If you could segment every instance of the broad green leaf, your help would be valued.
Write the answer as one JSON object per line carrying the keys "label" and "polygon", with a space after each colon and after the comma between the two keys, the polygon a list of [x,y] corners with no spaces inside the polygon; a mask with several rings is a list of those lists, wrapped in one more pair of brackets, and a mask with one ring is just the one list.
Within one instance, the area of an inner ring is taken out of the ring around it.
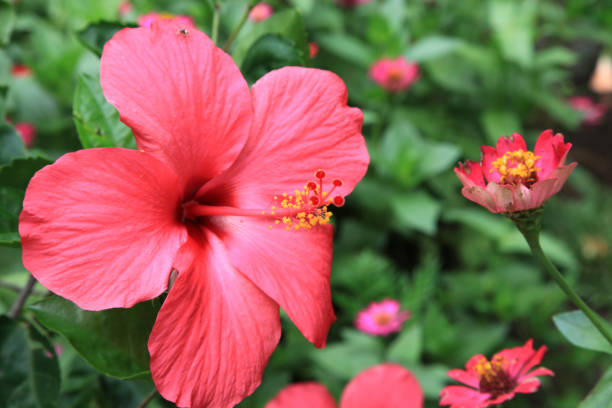
{"label": "broad green leaf", "polygon": [[305,60],[294,47],[292,42],[276,34],[266,34],[258,39],[251,47],[245,57],[241,67],[241,71],[248,82],[252,83],[268,72],[272,70],[287,66],[305,65]]}
{"label": "broad green leaf", "polygon": [[364,369],[382,362],[382,346],[378,338],[349,329],[347,329],[342,332],[343,341],[339,343],[329,344],[325,349],[318,349],[312,353],[313,360],[323,369],[342,379],[349,380]]}
{"label": "broad green leaf", "polygon": [[[128,26],[116,22],[106,21],[101,21],[90,24],[86,27],[77,33],[78,38],[83,45],[99,56],[101,56],[104,45],[107,41],[111,39],[114,34],[120,30]],[[135,27],[134,25],[129,27]]]}
{"label": "broad green leaf", "polygon": [[74,98],[73,111],[74,120],[80,140],[84,148],[103,147],[115,147],[136,148],[135,140],[130,129],[119,120],[119,115],[116,109],[106,101],[102,92],[99,78],[85,74],[80,74]]}
{"label": "broad green leaf", "polygon": [[12,31],[15,24],[16,16],[14,6],[6,0],[0,0],[0,46],[3,46],[9,43]]}
{"label": "broad green leaf", "polygon": [[0,118],[0,166],[9,163],[13,158],[25,156],[25,148],[22,139],[15,129]]}
{"label": "broad green leaf", "polygon": [[33,328],[26,329],[19,323],[4,316],[0,316],[0,400],[3,407],[12,408],[50,408],[57,407],[60,387],[60,375],[57,357],[48,342]]}
{"label": "broad green leaf", "polygon": [[413,323],[408,325],[395,340],[390,346],[387,353],[387,360],[400,363],[401,364],[413,364],[418,362],[421,356],[423,336],[421,326]]}
{"label": "broad green leaf", "polygon": [[578,408],[597,408],[608,407],[612,401],[612,366],[603,375],[595,387],[580,404]]}
{"label": "broad green leaf", "polygon": [[241,67],[251,47],[258,40],[265,35],[270,34],[276,34],[290,41],[301,59],[306,60],[309,55],[309,50],[307,36],[301,14],[295,10],[288,9],[283,11],[276,13],[267,19],[256,24],[252,24],[244,28],[236,41],[232,55],[237,64]]}
{"label": "broad green leaf", "polygon": [[447,374],[449,367],[437,364],[422,366],[423,365],[404,364],[417,378],[422,388],[425,395],[428,399],[437,400],[441,390],[445,385],[451,381]]}
{"label": "broad green leaf", "polygon": [[420,62],[440,57],[450,53],[457,49],[461,42],[453,37],[433,36],[422,38],[422,39],[408,48],[404,53],[404,55],[408,60]]}
{"label": "broad green leaf", "polygon": [[515,132],[522,133],[520,120],[516,113],[508,110],[487,110],[481,114],[480,120],[485,131],[489,142],[495,144],[500,136],[510,136]]}
{"label": "broad green leaf", "polygon": [[322,34],[317,36],[317,40],[322,48],[326,49],[327,51],[340,57],[364,69],[368,69],[374,60],[374,55],[371,49],[365,44],[354,37],[343,34],[337,34]]}
{"label": "broad green leaf", "polygon": [[489,0],[489,22],[504,55],[507,59],[515,62],[522,66],[526,67],[531,65],[533,59],[534,49],[534,29],[536,20],[537,2],[533,0]]}
{"label": "broad green leaf", "polygon": [[[579,347],[608,353],[612,355],[612,347],[605,338],[582,311],[576,310],[576,311],[561,313],[553,316],[553,320],[557,328],[569,342]],[[610,330],[611,325],[607,325]]]}
{"label": "broad green leaf", "polygon": [[15,158],[10,164],[0,167],[0,245],[14,246],[18,246],[20,241],[18,230],[18,221],[21,210],[26,188],[31,178],[38,170],[46,165],[51,163],[48,159],[40,157],[27,157],[23,158]]}
{"label": "broad green leaf", "polygon": [[29,307],[34,313],[41,323],[49,329],[62,335],[77,351],[80,355],[96,369],[108,375],[123,379],[132,378],[149,372],[149,355],[147,349],[147,341],[159,308],[149,301],[140,303],[129,309],[112,309],[96,312],[82,310],[71,302],[58,296],[52,296]]}
{"label": "broad green leaf", "polygon": [[422,191],[407,192],[409,193],[395,195],[390,198],[395,222],[395,227],[400,232],[405,232],[405,230],[416,230],[432,236],[437,231],[437,222],[441,209],[441,204],[428,194]]}

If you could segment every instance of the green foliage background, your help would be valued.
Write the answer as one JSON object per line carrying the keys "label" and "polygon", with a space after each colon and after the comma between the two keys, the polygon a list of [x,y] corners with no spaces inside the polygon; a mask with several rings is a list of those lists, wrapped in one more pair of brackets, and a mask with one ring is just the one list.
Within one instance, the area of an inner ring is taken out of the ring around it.
{"label": "green foliage background", "polygon": [[[282,341],[270,361],[260,388],[239,406],[262,407],[284,384],[305,380],[321,381],[338,397],[347,381],[362,369],[383,361],[396,361],[411,369],[423,385],[429,406],[436,406],[441,388],[450,382],[445,371],[462,366],[474,353],[490,354],[533,338],[537,346],[545,344],[550,348],[542,364],[556,372],[535,395],[517,397],[508,407],[612,407],[612,382],[609,370],[593,395],[581,403],[611,363],[609,354],[575,347],[556,330],[552,316],[572,309],[561,292],[529,255],[528,248],[510,222],[462,198],[459,183],[452,169],[458,160],[479,158],[479,145],[494,143],[499,136],[521,131],[532,146],[541,130],[549,128],[564,132],[567,140],[577,144],[586,133],[609,139],[612,118],[598,128],[581,125],[582,115],[569,107],[565,99],[574,94],[588,94],[587,79],[601,50],[612,50],[612,6],[596,0],[379,0],[354,8],[341,8],[330,0],[270,0],[277,14],[262,23],[247,22],[230,51],[250,83],[273,68],[299,64],[332,70],[344,79],[349,89],[349,103],[364,110],[364,133],[372,159],[368,175],[334,215],[336,226],[332,287],[338,321],[332,327],[327,348],[319,351],[307,342],[284,315]],[[17,221],[25,188],[32,173],[68,151],[99,146],[135,147],[131,133],[102,95],[98,78],[99,54],[105,40],[122,25],[135,24],[137,15],[156,10],[192,16],[201,29],[211,34],[213,1],[134,0],[134,10],[124,19],[118,15],[119,0],[25,0],[0,4],[0,116],[37,125],[36,145],[26,150],[10,123],[0,124],[0,273],[0,312],[6,313],[29,276],[21,264]],[[0,407],[135,407],[153,389],[143,348],[161,298],[128,310],[115,310],[92,315],[36,286],[19,323],[4,317],[0,320]],[[546,203],[543,245],[550,257],[592,306],[610,319],[612,283],[612,193],[591,173],[588,160],[574,172],[563,193]],[[400,333],[384,338],[370,337],[351,328],[356,313],[373,301],[396,297],[413,316]],[[420,63],[421,79],[405,92],[389,95],[368,78],[368,68],[378,57],[403,55]],[[220,45],[236,25],[247,1],[221,1]],[[32,67],[32,77],[11,77],[10,67],[17,62]],[[570,315],[559,317],[567,332],[580,333]],[[308,56],[307,41],[317,42],[320,52],[312,61]],[[157,396],[149,406],[173,406]]]}

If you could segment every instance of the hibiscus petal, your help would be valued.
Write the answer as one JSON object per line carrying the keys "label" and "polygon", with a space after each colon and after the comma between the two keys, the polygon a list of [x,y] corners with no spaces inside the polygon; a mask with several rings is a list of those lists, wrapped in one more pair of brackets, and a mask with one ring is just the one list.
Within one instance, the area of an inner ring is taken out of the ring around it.
{"label": "hibiscus petal", "polygon": [[336,320],[331,301],[330,280],[333,240],[333,228],[329,225],[315,227],[310,230],[286,231],[283,227],[276,226],[269,228],[270,221],[266,222],[244,217],[226,217],[217,226],[228,252],[233,265],[264,292],[279,304],[306,338],[318,347],[324,347],[330,325]]}
{"label": "hibiscus petal", "polygon": [[153,23],[151,28],[122,29],[105,45],[100,68],[101,81],[105,98],[118,109],[122,121],[132,128],[140,149],[154,153],[170,163],[186,180],[190,188],[213,177],[229,167],[239,154],[248,136],[252,114],[251,98],[247,84],[231,57],[216,47],[206,35],[195,29],[189,28],[181,34],[184,25],[177,20],[161,21]]}
{"label": "hibiscus petal", "polygon": [[424,401],[424,394],[418,381],[412,373],[400,365],[391,363],[385,363],[367,369],[359,374],[348,383],[342,394],[340,402],[340,408],[422,408]]}
{"label": "hibiscus petal", "polygon": [[266,404],[264,408],[335,408],[336,404],[333,397],[329,392],[326,387],[321,384],[313,382],[305,382],[290,385],[286,387],[277,394],[275,398]]}
{"label": "hibiscus petal", "polygon": [[234,197],[234,203],[228,204],[246,208],[259,208],[270,205],[274,196],[284,193],[292,194],[295,189],[302,190],[308,180],[313,180],[315,171],[322,168],[327,173],[325,189],[330,189],[332,179],[341,179],[344,184],[335,190],[334,195],[346,196],[363,177],[368,167],[369,157],[361,130],[363,115],[359,109],[347,106],[347,92],[343,81],[332,72],[300,67],[286,67],[266,74],[251,87],[255,115],[251,136],[233,168],[200,191],[199,195],[217,186],[221,186]]}
{"label": "hibiscus petal", "polygon": [[177,176],[162,163],[147,153],[119,148],[101,148],[84,150],[64,155],[53,164],[42,169],[32,178],[26,192],[19,228],[22,239],[23,264],[44,286],[63,297],[68,298],[84,309],[95,310],[117,307],[130,307],[138,302],[156,297],[167,288],[169,274],[176,254],[186,237],[186,232],[179,222],[176,213],[181,192],[177,187]]}
{"label": "hibiscus petal", "polygon": [[280,337],[280,321],[278,307],[275,303],[232,267],[220,240],[208,231],[201,240],[191,238],[180,250],[175,266],[180,273],[158,315],[150,337],[148,346],[151,357],[151,370],[154,382],[162,396],[182,407],[231,407],[253,392],[259,384],[265,366]]}

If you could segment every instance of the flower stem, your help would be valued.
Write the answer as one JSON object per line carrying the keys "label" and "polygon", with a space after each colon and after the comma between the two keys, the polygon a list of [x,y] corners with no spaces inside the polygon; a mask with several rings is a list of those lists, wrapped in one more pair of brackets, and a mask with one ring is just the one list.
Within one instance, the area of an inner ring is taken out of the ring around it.
{"label": "flower stem", "polygon": [[220,4],[218,0],[215,0],[213,6],[213,10],[212,31],[212,36],[211,38],[214,44],[217,45],[219,28],[220,14]]}
{"label": "flower stem", "polygon": [[536,229],[523,229],[519,227],[519,229],[525,238],[530,248],[532,253],[539,262],[549,273],[566,295],[591,321],[597,329],[606,339],[612,345],[612,335],[605,325],[605,321],[584,302],[549,259],[543,251],[540,245],[539,238],[539,231]]}
{"label": "flower stem", "polygon": [[15,319],[19,316],[28,297],[32,291],[36,280],[31,274],[26,284],[21,290],[17,298],[10,308],[8,315],[11,319]]}
{"label": "flower stem", "polygon": [[249,13],[251,9],[254,5],[257,0],[250,0],[247,5],[239,22],[230,35],[223,47],[223,51],[228,51],[229,48],[242,28],[246,21],[248,17]]}
{"label": "flower stem", "polygon": [[143,408],[147,407],[150,402],[156,397],[157,393],[158,393],[156,389],[154,388],[145,398],[138,406],[137,408]]}

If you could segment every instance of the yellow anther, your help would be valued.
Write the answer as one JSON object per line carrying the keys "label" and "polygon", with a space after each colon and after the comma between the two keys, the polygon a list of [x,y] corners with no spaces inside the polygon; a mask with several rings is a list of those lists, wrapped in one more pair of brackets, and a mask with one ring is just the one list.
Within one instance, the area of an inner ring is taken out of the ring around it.
{"label": "yellow anther", "polygon": [[521,150],[515,150],[517,151],[507,152],[492,163],[493,168],[491,171],[497,170],[500,176],[500,183],[505,184],[523,184],[530,185],[537,181],[537,173],[540,169],[535,167],[536,161],[541,157],[535,156],[533,152]]}

